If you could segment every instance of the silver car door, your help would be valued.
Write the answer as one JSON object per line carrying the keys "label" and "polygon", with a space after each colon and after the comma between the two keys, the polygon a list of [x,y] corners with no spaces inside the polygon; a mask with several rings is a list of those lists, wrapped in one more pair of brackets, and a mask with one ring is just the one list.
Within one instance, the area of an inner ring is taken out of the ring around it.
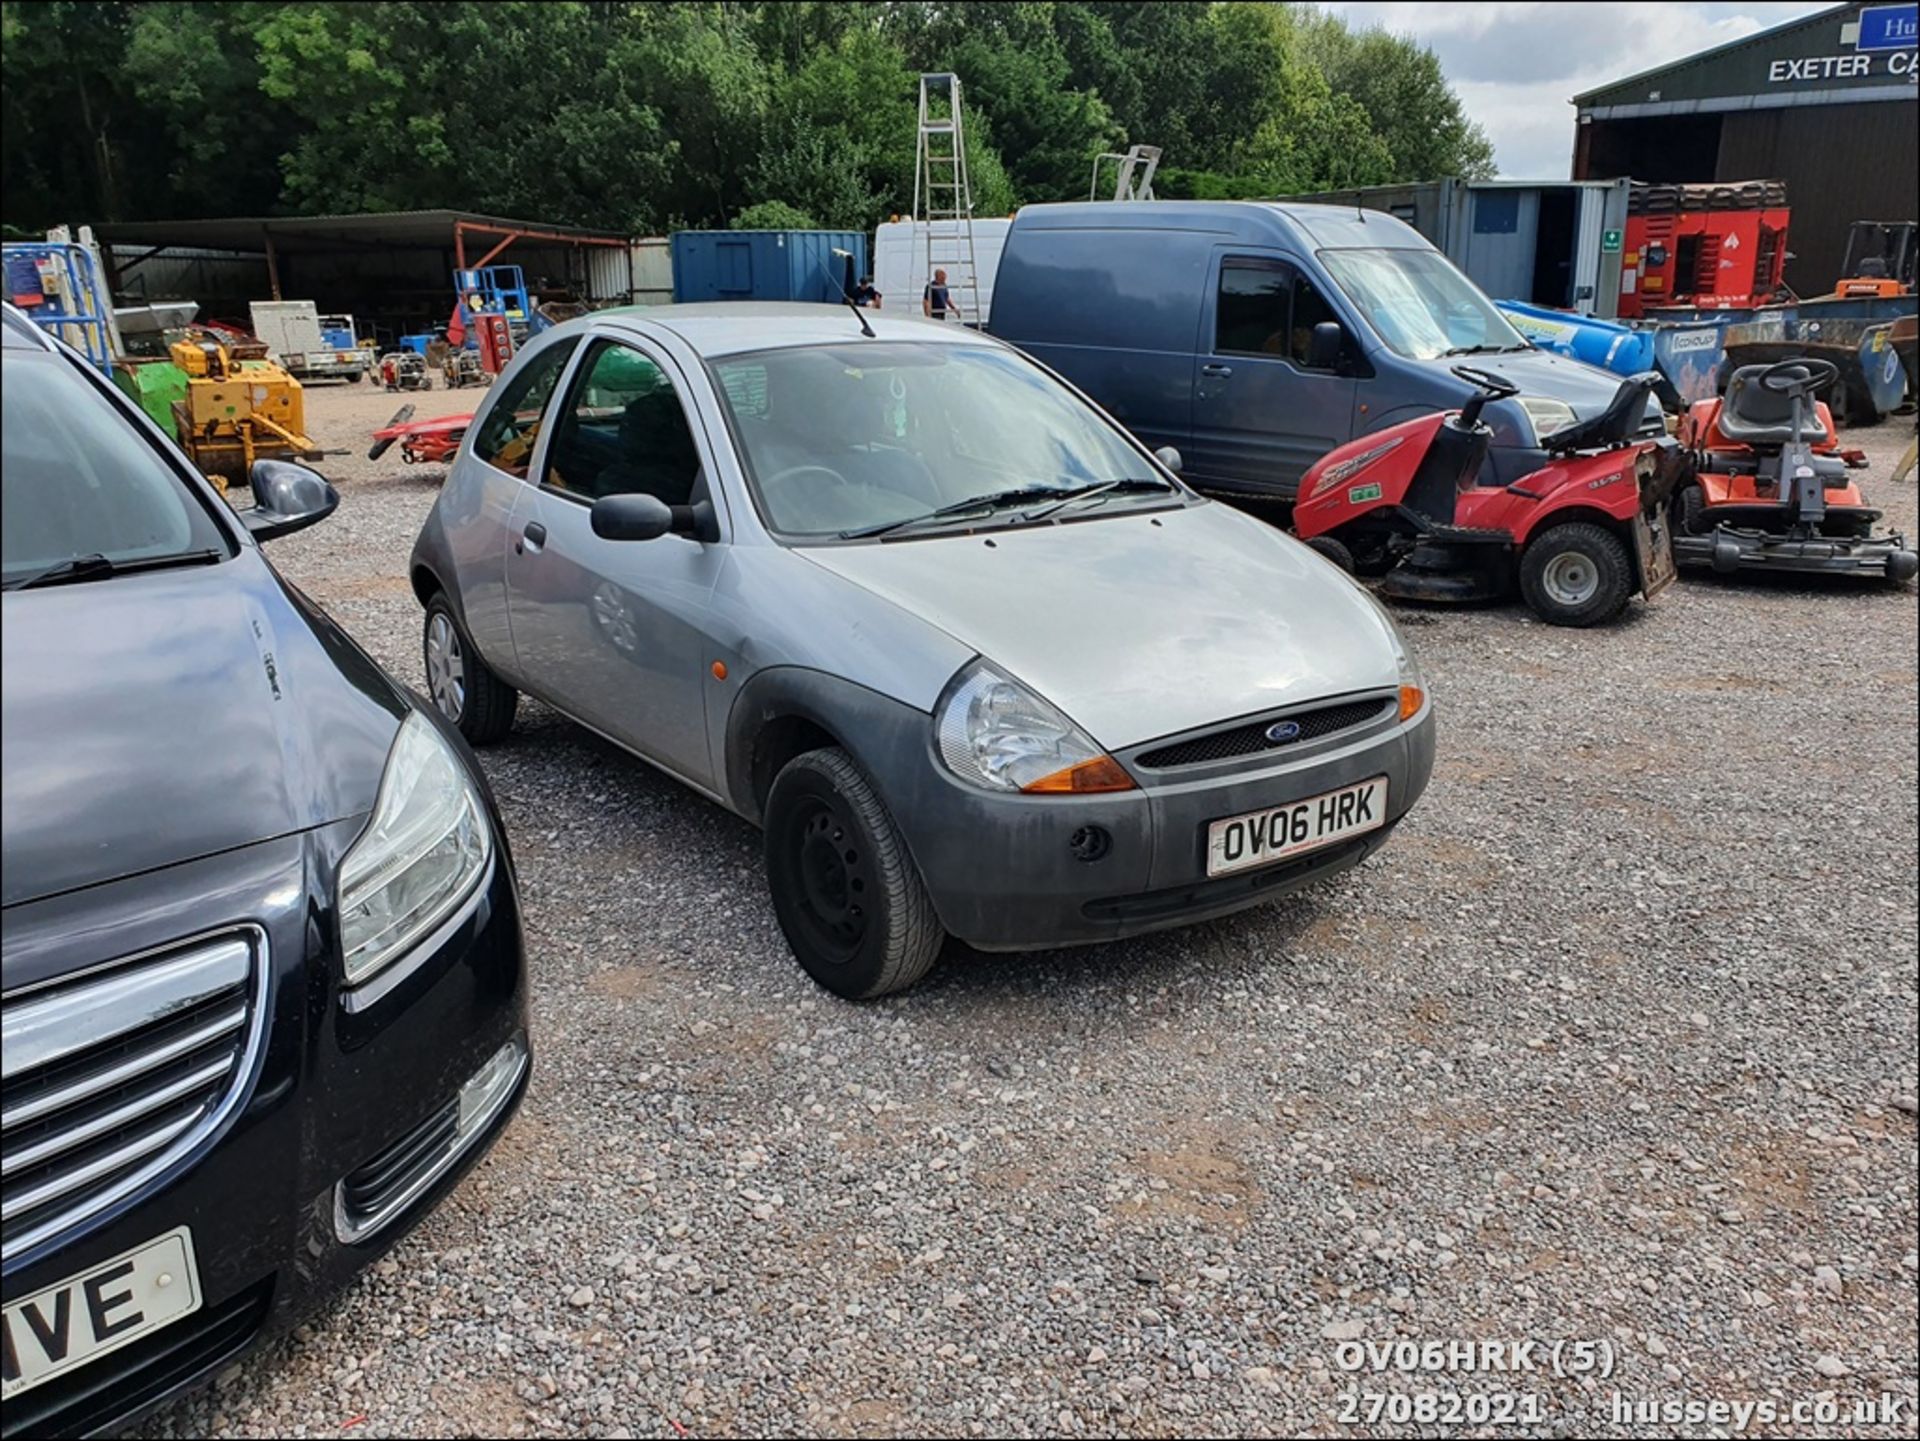
{"label": "silver car door", "polygon": [[714,789],[705,713],[712,661],[710,596],[724,560],[724,540],[704,541],[682,532],[644,541],[602,539],[591,528],[592,505],[603,496],[644,492],[681,508],[703,498],[711,466],[688,423],[671,360],[626,340],[590,337],[569,379],[540,453],[540,484],[522,494],[507,559],[508,601],[520,664],[530,686],[571,714],[702,789]]}
{"label": "silver car door", "polygon": [[509,376],[489,395],[470,440],[456,455],[440,504],[461,590],[462,618],[479,655],[503,675],[519,676],[506,597],[506,565],[517,505],[530,488],[527,478],[539,430],[539,421],[578,342],[578,336],[556,338],[526,354]]}

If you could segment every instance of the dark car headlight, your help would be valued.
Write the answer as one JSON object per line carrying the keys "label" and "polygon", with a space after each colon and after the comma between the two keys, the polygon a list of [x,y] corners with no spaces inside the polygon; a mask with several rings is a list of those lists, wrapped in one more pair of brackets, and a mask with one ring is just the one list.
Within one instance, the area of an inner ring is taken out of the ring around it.
{"label": "dark car headlight", "polygon": [[346,985],[356,986],[379,972],[440,924],[471,893],[490,861],[492,841],[485,807],[461,757],[431,722],[414,712],[403,723],[390,749],[373,813],[367,827],[341,860],[338,882],[338,908]]}

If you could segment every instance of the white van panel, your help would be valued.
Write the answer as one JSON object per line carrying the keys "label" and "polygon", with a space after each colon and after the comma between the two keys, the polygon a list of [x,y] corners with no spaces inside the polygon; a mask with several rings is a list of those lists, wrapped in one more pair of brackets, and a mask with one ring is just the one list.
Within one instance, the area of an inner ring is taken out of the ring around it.
{"label": "white van panel", "polygon": [[[928,281],[926,226],[924,222],[898,221],[882,223],[876,228],[873,267],[874,284],[881,293],[885,311],[919,315],[921,299]],[[994,279],[1012,222],[1008,218],[976,219],[972,223],[980,311],[990,317]]]}

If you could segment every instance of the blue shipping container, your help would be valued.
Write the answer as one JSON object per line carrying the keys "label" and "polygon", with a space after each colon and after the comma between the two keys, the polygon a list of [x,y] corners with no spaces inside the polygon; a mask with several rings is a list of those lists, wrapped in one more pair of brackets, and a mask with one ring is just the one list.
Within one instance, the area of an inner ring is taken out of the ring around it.
{"label": "blue shipping container", "polygon": [[[735,300],[799,301],[842,303],[843,293],[868,272],[868,239],[864,233],[811,230],[771,231],[678,231],[670,237],[675,302]],[[837,250],[848,252],[852,259],[833,253]]]}

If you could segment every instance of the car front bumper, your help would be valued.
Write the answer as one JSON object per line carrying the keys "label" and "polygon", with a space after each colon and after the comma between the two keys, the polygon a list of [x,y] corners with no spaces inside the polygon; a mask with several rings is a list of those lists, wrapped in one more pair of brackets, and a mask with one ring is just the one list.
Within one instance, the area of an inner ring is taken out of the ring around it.
{"label": "car front bumper", "polygon": [[[9,975],[66,975],[230,923],[258,932],[265,975],[257,1059],[234,1108],[201,1145],[126,1199],[4,1259],[4,1300],[27,1298],[182,1226],[191,1231],[201,1308],[125,1346],[9,1398],[0,1409],[8,1436],[87,1435],[119,1429],[295,1321],[404,1235],[481,1156],[515,1111],[530,1074],[523,944],[512,862],[496,823],[491,866],[467,899],[431,936],[358,992],[342,991],[333,895],[337,863],[366,822],[360,818],[12,909],[5,932]],[[453,1145],[433,1129],[465,1089],[475,1103]],[[343,1181],[384,1180],[385,1189],[360,1186],[359,1226],[342,1222]],[[402,1173],[379,1164],[409,1154],[414,1162]],[[493,1081],[483,1098],[466,1084],[478,1075]],[[487,1069],[505,1051],[514,1064]]]}
{"label": "car front bumper", "polygon": [[[1382,843],[1426,788],[1434,761],[1434,719],[1430,702],[1404,723],[1393,717],[1317,743],[1159,772],[1140,765],[1139,756],[1167,745],[1165,738],[1131,748],[1117,757],[1142,784],[1138,790],[1109,795],[1035,796],[993,794],[958,782],[922,747],[932,778],[909,786],[909,804],[896,804],[886,775],[877,776],[946,930],[975,948],[990,951],[1034,949],[1099,942],[1213,918],[1290,893],[1359,863]],[[1287,805],[1380,776],[1388,781],[1385,823],[1376,830],[1268,865],[1220,877],[1207,876],[1207,829],[1212,821]]]}

